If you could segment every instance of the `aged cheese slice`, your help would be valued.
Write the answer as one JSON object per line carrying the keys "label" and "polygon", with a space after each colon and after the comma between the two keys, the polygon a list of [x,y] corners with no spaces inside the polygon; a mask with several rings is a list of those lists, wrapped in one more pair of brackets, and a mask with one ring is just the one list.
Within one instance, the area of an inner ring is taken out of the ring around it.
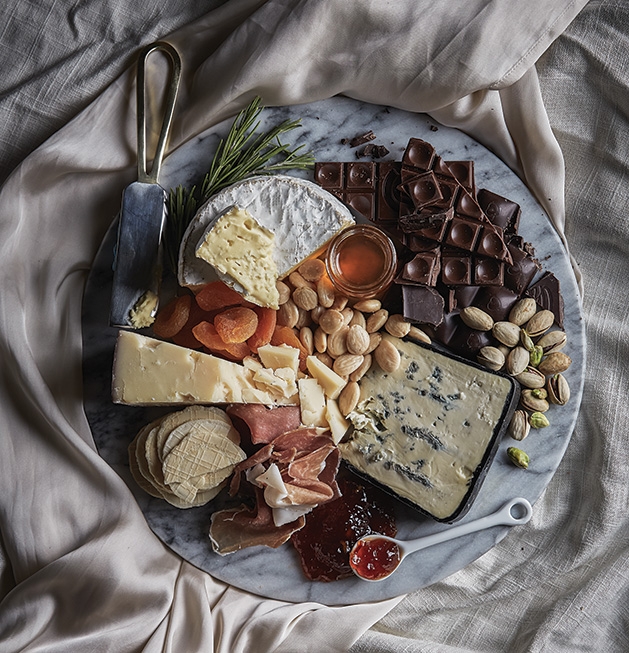
{"label": "aged cheese slice", "polygon": [[323,389],[327,397],[333,399],[337,399],[341,391],[346,386],[346,381],[335,372],[314,356],[308,356],[306,360],[306,365],[309,373],[316,379]]}
{"label": "aged cheese slice", "polygon": [[209,226],[196,249],[196,255],[214,267],[221,279],[251,302],[263,307],[279,309],[279,294],[276,285],[278,275],[276,262],[273,257],[275,234],[261,225],[247,210],[234,206],[229,209]]}
{"label": "aged cheese slice", "polygon": [[252,371],[239,364],[122,329],[117,337],[112,380],[112,398],[115,403],[135,405],[180,405],[195,404],[248,403],[296,405],[298,400],[296,395],[288,398],[276,393],[272,394],[256,386]]}
{"label": "aged cheese slice", "polygon": [[217,280],[218,276],[212,266],[196,256],[196,250],[206,231],[226,210],[235,205],[255,216],[257,222],[275,234],[275,245],[273,255],[280,278],[286,276],[302,261],[313,253],[322,249],[336,233],[355,222],[347,207],[329,193],[310,181],[283,175],[253,177],[239,182],[221,191],[209,199],[199,210],[184,234],[179,254],[178,279],[180,285],[192,287]]}
{"label": "aged cheese slice", "polygon": [[356,468],[437,519],[450,522],[462,515],[483,478],[482,472],[490,462],[504,424],[510,418],[519,395],[519,388],[513,380],[409,342],[397,341],[402,363],[396,372],[385,374],[376,366],[361,379],[360,401],[356,409],[348,416],[354,427],[353,433],[338,445],[343,458]]}
{"label": "aged cheese slice", "polygon": [[301,421],[304,426],[313,427],[328,427],[328,423],[326,417],[326,401],[323,389],[319,383],[315,378],[301,378],[298,382],[301,416]]}

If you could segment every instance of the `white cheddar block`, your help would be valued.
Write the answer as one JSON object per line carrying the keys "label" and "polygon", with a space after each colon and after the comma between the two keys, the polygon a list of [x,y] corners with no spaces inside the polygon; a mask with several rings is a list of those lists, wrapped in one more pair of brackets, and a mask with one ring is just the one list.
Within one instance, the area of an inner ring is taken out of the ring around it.
{"label": "white cheddar block", "polygon": [[239,364],[132,332],[121,330],[118,335],[115,352],[112,380],[112,398],[114,403],[134,405],[173,405],[231,403],[250,403],[292,405],[297,405],[297,395],[290,398],[260,390],[253,381],[253,371]]}
{"label": "white cheddar block", "polygon": [[307,257],[320,250],[342,229],[355,223],[350,211],[343,203],[313,182],[284,175],[251,177],[224,189],[209,199],[199,210],[186,230],[180,247],[178,269],[178,281],[181,286],[192,287],[199,286],[219,278],[214,267],[196,256],[196,250],[206,232],[226,210],[235,205],[255,216],[257,222],[275,235],[273,254],[279,278],[285,277]]}
{"label": "white cheddar block", "polygon": [[309,372],[320,384],[328,398],[337,399],[341,391],[346,386],[346,381],[314,356],[308,356],[306,360],[306,365]]}
{"label": "white cheddar block", "polygon": [[326,402],[326,417],[333,440],[335,444],[339,443],[349,428],[350,424],[346,418],[342,414],[335,399],[328,399]]}
{"label": "white cheddar block", "polygon": [[269,368],[276,370],[280,368],[288,368],[293,369],[296,376],[299,368],[299,357],[300,351],[296,348],[283,344],[281,345],[264,345],[259,347],[257,351],[258,355],[263,366]]}

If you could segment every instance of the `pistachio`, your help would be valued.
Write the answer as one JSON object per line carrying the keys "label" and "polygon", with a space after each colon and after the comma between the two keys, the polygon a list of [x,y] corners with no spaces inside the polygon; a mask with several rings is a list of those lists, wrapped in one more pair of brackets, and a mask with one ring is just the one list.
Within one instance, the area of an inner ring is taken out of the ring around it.
{"label": "pistachio", "polygon": [[505,356],[498,348],[491,346],[486,346],[481,348],[477,356],[477,362],[491,370],[498,371],[505,365]]}
{"label": "pistachio", "polygon": [[530,363],[531,367],[537,367],[541,361],[543,357],[543,349],[539,346],[535,345],[529,353]]}
{"label": "pistachio", "polygon": [[528,468],[530,461],[530,457],[525,452],[518,448],[514,447],[509,447],[507,450],[507,454],[510,461],[515,465],[521,468],[526,469]]}
{"label": "pistachio", "polygon": [[504,321],[500,321],[495,323],[492,329],[492,334],[500,343],[509,347],[515,347],[520,341],[520,327],[512,322]]}
{"label": "pistachio", "polygon": [[533,298],[523,298],[516,302],[510,311],[508,319],[511,322],[519,326],[521,326],[530,320],[536,312],[537,308],[537,304]]}
{"label": "pistachio", "polygon": [[531,389],[544,387],[546,380],[544,374],[537,369],[529,366],[522,372],[514,376],[519,383],[527,388],[531,388]]}
{"label": "pistachio", "polygon": [[513,439],[521,441],[526,438],[530,431],[530,425],[528,421],[527,414],[522,410],[518,409],[514,413],[508,427],[508,433]]}
{"label": "pistachio", "polygon": [[537,397],[533,394],[534,390],[526,389],[522,391],[520,398],[520,403],[522,407],[530,411],[544,413],[549,409],[549,403],[546,399]]}
{"label": "pistachio", "polygon": [[566,345],[567,339],[565,332],[558,330],[548,332],[537,341],[538,346],[542,347],[545,355],[561,350]]}
{"label": "pistachio", "polygon": [[545,375],[551,375],[563,372],[567,370],[571,364],[571,358],[563,352],[552,352],[545,357],[541,362],[537,368]]}
{"label": "pistachio", "polygon": [[550,310],[544,309],[537,312],[526,324],[526,330],[533,339],[541,336],[548,331],[553,324],[554,320],[554,315]]}
{"label": "pistachio", "polygon": [[520,334],[520,340],[521,346],[525,348],[528,352],[532,351],[535,345],[533,341],[528,333],[526,329],[522,328]]}
{"label": "pistachio", "polygon": [[505,369],[510,375],[516,376],[524,371],[529,366],[529,352],[521,346],[518,346],[512,349],[506,359]]}
{"label": "pistachio", "polygon": [[537,428],[535,429],[544,428],[549,426],[549,421],[547,417],[541,412],[538,411],[531,414],[529,418],[529,422],[532,428]]}
{"label": "pistachio", "polygon": [[546,387],[550,403],[558,405],[565,405],[568,401],[570,397],[570,389],[568,383],[563,375],[559,373],[557,373],[548,378]]}
{"label": "pistachio", "polygon": [[547,399],[548,394],[545,388],[536,388],[531,390],[531,395],[538,399]]}
{"label": "pistachio", "polygon": [[493,318],[483,310],[473,306],[468,306],[460,310],[460,316],[463,322],[470,328],[480,331],[487,331],[491,330],[494,324]]}

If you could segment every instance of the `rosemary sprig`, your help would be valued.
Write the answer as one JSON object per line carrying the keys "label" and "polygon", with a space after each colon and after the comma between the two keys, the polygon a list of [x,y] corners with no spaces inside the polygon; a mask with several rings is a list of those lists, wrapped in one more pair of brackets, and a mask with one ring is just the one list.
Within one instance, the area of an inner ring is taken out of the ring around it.
{"label": "rosemary sprig", "polygon": [[183,236],[196,211],[196,207],[224,188],[250,176],[270,173],[293,169],[308,169],[314,166],[314,157],[311,152],[301,153],[303,145],[293,149],[279,139],[282,135],[300,126],[301,120],[286,120],[261,134],[257,133],[260,123],[258,118],[263,109],[261,98],[257,97],[237,115],[225,139],[220,141],[209,168],[201,183],[189,189],[180,186],[170,190],[167,203],[168,213],[165,239],[166,261],[172,273],[176,274],[179,248]]}

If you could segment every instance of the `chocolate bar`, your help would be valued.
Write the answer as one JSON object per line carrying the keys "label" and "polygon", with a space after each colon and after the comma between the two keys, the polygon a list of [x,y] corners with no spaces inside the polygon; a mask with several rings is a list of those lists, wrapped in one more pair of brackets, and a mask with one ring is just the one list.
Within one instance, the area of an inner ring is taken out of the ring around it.
{"label": "chocolate bar", "polygon": [[563,328],[564,310],[564,305],[563,298],[560,291],[560,282],[551,271],[546,271],[538,281],[527,289],[525,295],[535,299],[539,307],[551,311],[555,318],[555,323],[561,328]]}

